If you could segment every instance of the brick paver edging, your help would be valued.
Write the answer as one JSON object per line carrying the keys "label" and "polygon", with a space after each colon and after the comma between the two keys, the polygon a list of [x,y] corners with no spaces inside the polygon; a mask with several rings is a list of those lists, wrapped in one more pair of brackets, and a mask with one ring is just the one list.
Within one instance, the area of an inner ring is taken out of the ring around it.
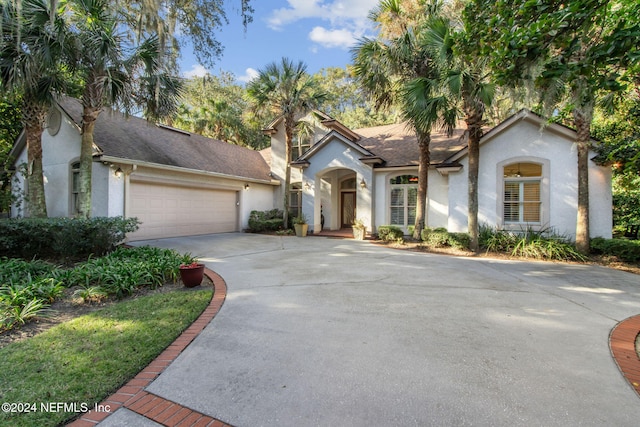
{"label": "brick paver edging", "polygon": [[612,331],[610,335],[609,342],[612,355],[621,372],[626,379],[640,397],[640,361],[635,346],[636,340],[640,332],[640,314],[621,321]]}
{"label": "brick paver edging", "polygon": [[92,427],[105,419],[119,408],[126,408],[164,426],[176,426],[185,427],[189,426],[232,427],[223,422],[146,391],[145,388],[162,373],[208,324],[219,311],[226,297],[227,289],[224,279],[212,270],[205,268],[205,274],[212,280],[214,287],[214,293],[209,305],[192,325],[187,328],[182,334],[142,371],[113,394],[96,406],[100,409],[108,409],[101,412],[94,410],[85,413],[79,418],[66,426],[72,427]]}

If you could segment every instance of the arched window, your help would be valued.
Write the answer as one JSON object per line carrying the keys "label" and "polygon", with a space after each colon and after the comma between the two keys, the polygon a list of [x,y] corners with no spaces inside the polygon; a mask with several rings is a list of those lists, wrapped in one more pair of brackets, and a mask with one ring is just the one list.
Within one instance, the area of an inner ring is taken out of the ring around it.
{"label": "arched window", "polygon": [[512,224],[532,224],[539,225],[542,221],[542,206],[541,185],[543,174],[543,165],[537,163],[519,162],[510,164],[503,166],[503,178],[504,182],[503,201],[503,220],[505,225]]}
{"label": "arched window", "polygon": [[390,224],[406,229],[410,226],[415,224],[415,218],[417,202],[418,177],[413,175],[402,175],[394,177],[389,180],[390,191],[389,202],[389,212]]}

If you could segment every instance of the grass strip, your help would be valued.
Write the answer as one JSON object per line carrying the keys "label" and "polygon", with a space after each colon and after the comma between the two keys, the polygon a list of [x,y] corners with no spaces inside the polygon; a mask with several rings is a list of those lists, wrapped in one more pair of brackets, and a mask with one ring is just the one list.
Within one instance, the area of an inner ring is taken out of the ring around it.
{"label": "grass strip", "polygon": [[[6,404],[0,412],[0,426],[55,426],[78,415],[72,405],[79,408],[84,404],[91,408],[116,390],[139,372],[179,336],[204,310],[212,297],[212,289],[193,291],[179,291],[149,295],[122,302],[58,325],[30,339],[8,345],[0,350],[0,403]],[[67,405],[71,412],[43,410],[43,405],[62,403]],[[13,404],[20,412],[12,412],[6,403]]]}

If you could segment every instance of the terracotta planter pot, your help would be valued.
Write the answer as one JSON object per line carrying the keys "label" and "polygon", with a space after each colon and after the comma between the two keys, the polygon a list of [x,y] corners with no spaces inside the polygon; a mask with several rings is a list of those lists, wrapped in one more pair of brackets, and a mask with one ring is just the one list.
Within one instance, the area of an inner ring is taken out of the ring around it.
{"label": "terracotta planter pot", "polygon": [[180,267],[180,276],[183,283],[186,287],[190,288],[195,287],[200,285],[203,279],[204,275],[204,264],[198,264],[198,266],[189,268],[185,267]]}

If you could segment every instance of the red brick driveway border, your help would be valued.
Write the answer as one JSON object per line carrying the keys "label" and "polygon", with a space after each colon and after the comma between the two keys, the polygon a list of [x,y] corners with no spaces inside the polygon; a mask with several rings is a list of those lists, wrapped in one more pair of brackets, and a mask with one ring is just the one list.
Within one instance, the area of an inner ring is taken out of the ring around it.
{"label": "red brick driveway border", "polygon": [[137,375],[113,394],[100,403],[92,410],[83,414],[78,419],[66,425],[70,427],[93,427],[120,408],[125,408],[164,426],[175,426],[186,427],[191,426],[228,427],[232,426],[221,421],[148,392],[144,389],[161,374],[195,338],[204,329],[220,310],[225,300],[227,292],[227,287],[224,279],[212,270],[205,268],[205,274],[213,281],[214,291],[213,296],[208,306],[194,323],[190,326],[170,345],[155,359]]}
{"label": "red brick driveway border", "polygon": [[609,343],[612,355],[621,372],[626,379],[640,397],[640,362],[636,348],[636,340],[640,332],[640,315],[636,315],[620,322],[612,331],[609,338]]}

